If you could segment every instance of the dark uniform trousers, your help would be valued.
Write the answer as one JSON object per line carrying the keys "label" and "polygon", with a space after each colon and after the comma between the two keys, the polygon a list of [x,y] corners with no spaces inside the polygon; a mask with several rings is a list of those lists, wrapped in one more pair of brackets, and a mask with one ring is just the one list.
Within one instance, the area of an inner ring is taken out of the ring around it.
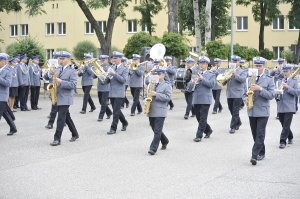
{"label": "dark uniform trousers", "polygon": [[21,95],[19,97],[20,102],[20,106],[21,110],[28,109],[27,104],[28,97],[29,91],[29,86],[21,86],[20,89],[20,93]]}
{"label": "dark uniform trousers", "polygon": [[105,112],[107,116],[111,116],[112,114],[112,112],[108,105],[109,92],[108,91],[106,92],[98,92],[98,96],[99,102],[101,106],[100,113],[99,112],[99,117],[97,118],[102,119],[103,119]]}
{"label": "dark uniform trousers", "polygon": [[242,98],[227,98],[228,106],[229,109],[232,117],[230,125],[231,130],[232,129],[236,129],[241,123],[240,116],[239,118],[239,113],[242,102]]}
{"label": "dark uniform trousers", "polygon": [[55,105],[52,105],[51,108],[50,117],[48,123],[49,125],[53,125],[58,111],[58,107],[55,103]]}
{"label": "dark uniform trousers", "polygon": [[96,108],[92,99],[90,95],[90,91],[92,87],[92,85],[88,86],[82,86],[83,92],[84,92],[83,103],[82,110],[85,111],[86,111],[87,107],[87,104],[88,102],[91,108],[92,109],[96,109]]}
{"label": "dark uniform trousers", "polygon": [[279,120],[282,126],[282,130],[280,138],[280,143],[286,144],[286,141],[287,139],[292,140],[293,138],[293,134],[290,128],[294,113],[290,112],[288,113],[279,113]]}
{"label": "dark uniform trousers", "polygon": [[192,112],[192,115],[195,115],[194,106],[193,108],[192,102],[193,96],[193,92],[185,92],[184,95],[185,95],[185,99],[187,104],[186,111],[185,115],[189,115],[190,112]]}
{"label": "dark uniform trousers", "polygon": [[210,126],[207,122],[208,113],[210,106],[210,104],[194,104],[194,108],[196,117],[198,122],[198,127],[196,137],[198,138],[202,138],[204,132],[206,134],[212,130]]}
{"label": "dark uniform trousers", "polygon": [[123,103],[124,99],[125,98],[110,98],[113,110],[113,120],[111,126],[111,130],[115,130],[116,132],[118,123],[119,119],[120,121],[123,125],[128,125],[128,123],[123,114],[121,110],[121,107]]}
{"label": "dark uniform trousers", "polygon": [[142,112],[142,107],[139,100],[140,94],[142,88],[136,88],[132,87],[130,88],[131,92],[131,93],[133,97],[133,103],[131,109],[131,113],[135,113],[135,111],[137,108],[138,112]]}
{"label": "dark uniform trousers", "polygon": [[31,93],[30,97],[31,105],[31,109],[37,109],[38,107],[38,103],[40,92],[40,87],[38,86],[32,86],[30,87]]}
{"label": "dark uniform trousers", "polygon": [[157,151],[159,144],[160,140],[163,146],[169,143],[169,141],[168,139],[163,132],[163,127],[165,119],[164,117],[149,117],[149,119],[150,125],[154,133],[154,137],[150,146],[150,150],[151,150],[155,152]]}
{"label": "dark uniform trousers", "polygon": [[56,107],[58,107],[58,111],[57,126],[56,131],[54,136],[54,140],[58,140],[59,142],[61,139],[61,137],[64,127],[65,122],[68,126],[68,127],[72,134],[72,138],[73,137],[79,136],[76,128],[72,119],[71,118],[69,111],[69,105],[63,105],[59,106]]}
{"label": "dark uniform trousers", "polygon": [[260,155],[260,156],[265,155],[265,145],[264,145],[266,126],[268,121],[268,117],[249,117],[250,125],[254,142],[254,144],[252,150],[252,157],[253,159],[257,159],[257,156]]}
{"label": "dark uniform trousers", "polygon": [[296,113],[298,110],[298,105],[299,97],[297,97],[299,96],[295,97],[296,107]]}
{"label": "dark uniform trousers", "polygon": [[217,89],[219,90],[212,90],[213,97],[215,101],[213,109],[213,111],[217,112],[218,110],[222,110],[223,108],[220,102],[221,89]]}
{"label": "dark uniform trousers", "polygon": [[10,127],[10,131],[12,131],[16,130],[16,127],[13,121],[15,119],[13,113],[10,113],[10,110],[8,106],[7,102],[2,102],[1,100],[0,105],[0,121],[1,119],[2,115]]}
{"label": "dark uniform trousers", "polygon": [[122,108],[123,106],[124,108],[124,104],[129,105],[129,100],[127,98],[126,93],[128,86],[129,85],[125,85],[125,98],[123,98]]}

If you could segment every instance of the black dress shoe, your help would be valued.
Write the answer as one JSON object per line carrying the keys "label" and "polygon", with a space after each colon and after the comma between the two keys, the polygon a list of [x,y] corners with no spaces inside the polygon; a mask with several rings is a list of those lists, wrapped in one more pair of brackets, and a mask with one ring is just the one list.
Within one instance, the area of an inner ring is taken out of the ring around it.
{"label": "black dress shoe", "polygon": [[152,155],[155,155],[155,152],[153,150],[149,150],[148,153],[148,154]]}
{"label": "black dress shoe", "polygon": [[235,129],[235,130],[239,130],[240,126],[243,124],[240,122]]}
{"label": "black dress shoe", "polygon": [[222,109],[218,109],[220,110],[217,112],[221,113],[222,111]]}
{"label": "black dress shoe", "polygon": [[80,136],[73,136],[75,137],[70,137],[72,138],[68,141],[72,142],[75,142],[79,137]]}
{"label": "black dress shoe", "polygon": [[211,130],[207,133],[206,134],[204,138],[209,138],[213,131],[214,130]]}
{"label": "black dress shoe", "polygon": [[11,131],[8,133],[7,132],[7,136],[10,136],[16,133],[17,131],[17,129],[13,130],[9,130]]}
{"label": "black dress shoe", "polygon": [[35,108],[30,108],[33,110],[38,110],[38,109],[34,107]]}
{"label": "black dress shoe", "polygon": [[86,114],[86,111],[82,111],[84,110],[80,111],[81,114]]}
{"label": "black dress shoe", "polygon": [[195,117],[195,114],[193,114],[189,117]]}
{"label": "black dress shoe", "polygon": [[50,129],[54,128],[53,127],[53,125],[51,124],[49,124],[45,126],[45,128]]}
{"label": "black dress shoe", "polygon": [[184,119],[188,120],[186,119],[188,119],[188,115],[184,115]]}
{"label": "black dress shoe", "polygon": [[217,114],[217,112],[215,111],[213,111],[212,114]]}
{"label": "black dress shoe", "polygon": [[121,131],[126,131],[126,130],[128,126],[128,124],[126,125],[122,125],[122,127]]}
{"label": "black dress shoe", "polygon": [[135,116],[135,113],[131,113],[130,116]]}
{"label": "black dress shoe", "polygon": [[100,122],[104,120],[102,118],[98,118],[98,119],[96,120]]}
{"label": "black dress shoe", "polygon": [[257,164],[257,160],[253,158],[252,157],[250,161],[252,165],[256,165]]}
{"label": "black dress shoe", "polygon": [[141,114],[143,112],[141,111],[136,114]]}
{"label": "black dress shoe", "polygon": [[25,111],[32,111],[30,109],[26,108],[25,107]]}
{"label": "black dress shoe", "polygon": [[163,146],[162,144],[161,150],[166,150],[167,149],[167,145],[169,144],[164,144]]}
{"label": "black dress shoe", "polygon": [[288,140],[288,144],[293,144],[293,139],[289,139],[291,140]]}
{"label": "black dress shoe", "polygon": [[257,158],[258,161],[260,161],[264,159],[265,157],[265,155],[258,155]]}
{"label": "black dress shoe", "polygon": [[96,108],[92,108],[89,112],[94,112],[92,111],[96,110]]}
{"label": "black dress shoe", "polygon": [[201,140],[201,138],[194,138],[193,141],[196,142],[200,142]]}
{"label": "black dress shoe", "polygon": [[286,146],[286,144],[282,143],[280,143],[279,147],[280,149],[284,149]]}
{"label": "black dress shoe", "polygon": [[174,107],[170,107],[169,111],[170,110],[173,110]]}
{"label": "black dress shoe", "polygon": [[230,134],[234,134],[235,133],[235,129],[231,129],[229,132]]}
{"label": "black dress shoe", "polygon": [[26,109],[21,109],[21,111],[26,111]]}
{"label": "black dress shoe", "polygon": [[52,146],[56,146],[60,145],[60,141],[56,140],[55,140],[51,143],[49,144]]}
{"label": "black dress shoe", "polygon": [[110,119],[112,114],[110,115],[108,115],[106,119]]}
{"label": "black dress shoe", "polygon": [[109,135],[117,133],[116,132],[116,131],[111,129],[111,130],[106,133]]}

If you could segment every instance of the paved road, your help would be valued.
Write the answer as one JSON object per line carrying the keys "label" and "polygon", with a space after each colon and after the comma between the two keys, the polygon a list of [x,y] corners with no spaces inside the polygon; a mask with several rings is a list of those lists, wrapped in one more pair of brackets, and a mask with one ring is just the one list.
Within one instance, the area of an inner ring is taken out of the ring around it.
{"label": "paved road", "polygon": [[99,105],[96,112],[80,115],[82,97],[76,97],[75,103],[71,108],[71,114],[79,131],[80,139],[74,143],[67,141],[71,136],[67,128],[63,131],[62,144],[57,147],[52,147],[48,144],[53,140],[54,130],[45,130],[50,106],[49,100],[41,98],[40,105],[42,111],[16,112],[18,132],[15,136],[7,137],[8,128],[4,120],[0,121],[0,199],[68,198],[73,199],[100,198],[224,198],[300,198],[300,123],[300,113],[296,114],[293,121],[292,128],[295,134],[294,144],[283,150],[278,148],[279,136],[281,128],[279,122],[275,118],[276,107],[273,101],[271,113],[267,129],[266,144],[266,158],[255,167],[250,164],[251,148],[253,143],[245,109],[241,113],[243,125],[235,135],[228,134],[230,118],[225,102],[224,91],[222,100],[225,108],[221,114],[214,115],[210,114],[208,119],[214,131],[210,139],[205,139],[199,143],[193,142],[197,126],[195,118],[183,119],[185,104],[183,96],[178,93],[174,99],[175,107],[173,111],[169,111],[169,116],[166,121],[164,131],[169,138],[170,142],[166,151],[160,151],[154,156],[149,156],[147,152],[153,135],[149,127],[147,118],[143,115],[130,117],[129,109],[123,110],[129,122],[128,130],[124,132],[118,131],[116,135],[106,135],[112,121],[106,120],[100,123],[96,121],[98,115]]}

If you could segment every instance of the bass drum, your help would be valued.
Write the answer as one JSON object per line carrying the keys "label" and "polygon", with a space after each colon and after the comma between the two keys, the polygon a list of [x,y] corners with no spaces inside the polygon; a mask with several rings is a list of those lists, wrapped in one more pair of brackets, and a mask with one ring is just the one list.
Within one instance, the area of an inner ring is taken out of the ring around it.
{"label": "bass drum", "polygon": [[178,68],[176,72],[176,74],[175,85],[176,89],[184,89],[185,87],[185,80],[184,80],[186,69],[184,68]]}

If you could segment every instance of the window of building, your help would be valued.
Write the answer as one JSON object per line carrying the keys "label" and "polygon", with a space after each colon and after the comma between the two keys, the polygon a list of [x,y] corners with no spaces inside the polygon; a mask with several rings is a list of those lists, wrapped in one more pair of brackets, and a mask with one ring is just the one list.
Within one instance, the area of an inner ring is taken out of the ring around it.
{"label": "window of building", "polygon": [[133,33],[137,32],[137,21],[135,20],[128,20],[128,33]]}
{"label": "window of building", "polygon": [[279,16],[273,19],[273,30],[283,30],[284,28],[284,16]]}
{"label": "window of building", "polygon": [[47,59],[51,59],[53,55],[54,49],[47,49],[46,52],[46,57]]}
{"label": "window of building", "polygon": [[65,35],[66,33],[66,23],[65,22],[62,22],[58,23],[58,34],[61,35]]}
{"label": "window of building", "polygon": [[142,25],[141,28],[142,32],[149,32],[148,29],[147,25]]}
{"label": "window of building", "polygon": [[237,17],[237,30],[240,31],[247,31],[248,29],[248,17]]}
{"label": "window of building", "polygon": [[54,33],[54,23],[46,23],[46,34],[49,35],[53,35]]}
{"label": "window of building", "polygon": [[292,44],[290,48],[290,49],[293,53],[295,56],[297,53],[297,44]]}
{"label": "window of building", "polygon": [[107,28],[107,24],[106,21],[98,21],[98,26],[99,24],[100,30],[103,32],[101,33],[106,33]]}
{"label": "window of building", "polygon": [[284,49],[284,47],[282,46],[275,46],[274,48],[273,46],[274,58],[275,59],[277,59],[281,57],[281,54]]}
{"label": "window of building", "polygon": [[21,27],[21,36],[28,36],[28,24],[22,24],[20,25]]}
{"label": "window of building", "polygon": [[16,37],[18,34],[18,25],[10,25],[10,36],[12,37]]}
{"label": "window of building", "polygon": [[289,30],[299,30],[300,28],[300,26],[297,27],[295,24],[295,19],[289,17]]}
{"label": "window of building", "polygon": [[93,30],[92,26],[90,22],[85,22],[85,34],[94,34],[94,28]]}

